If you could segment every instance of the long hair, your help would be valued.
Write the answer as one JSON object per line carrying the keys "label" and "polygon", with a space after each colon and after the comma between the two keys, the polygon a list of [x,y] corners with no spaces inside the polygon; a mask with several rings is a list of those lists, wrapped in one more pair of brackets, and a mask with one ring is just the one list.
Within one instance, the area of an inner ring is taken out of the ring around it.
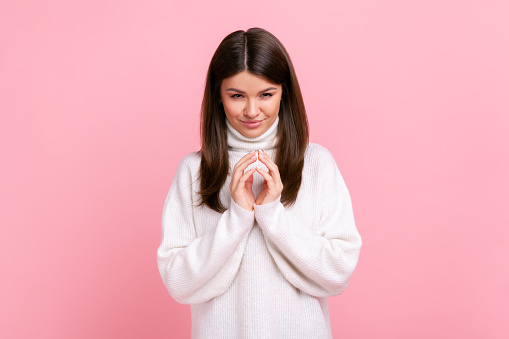
{"label": "long hair", "polygon": [[201,203],[218,212],[224,212],[225,208],[220,201],[219,193],[226,180],[229,170],[228,152],[225,113],[220,101],[220,90],[222,81],[244,70],[264,78],[273,83],[282,85],[282,98],[279,111],[279,120],[277,134],[278,142],[275,159],[283,185],[280,201],[286,206],[292,205],[296,200],[302,181],[302,171],[304,164],[304,156],[309,140],[309,128],[303,99],[293,65],[287,52],[282,44],[274,35],[260,28],[251,28],[246,31],[238,30],[225,37],[218,47],[213,56],[208,69],[201,111],[201,142],[200,187]]}

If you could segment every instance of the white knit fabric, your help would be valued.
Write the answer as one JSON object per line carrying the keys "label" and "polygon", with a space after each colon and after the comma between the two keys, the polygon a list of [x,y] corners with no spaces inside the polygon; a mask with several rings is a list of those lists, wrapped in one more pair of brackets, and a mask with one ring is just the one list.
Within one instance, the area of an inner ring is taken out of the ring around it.
{"label": "white knit fabric", "polygon": [[[255,206],[254,211],[247,211],[236,204],[231,197],[229,187],[231,176],[229,175],[220,193],[220,198],[227,210],[221,214],[198,204],[200,154],[195,152],[188,155],[181,161],[164,204],[162,223],[162,240],[157,252],[158,267],[163,281],[171,296],[179,303],[191,304],[192,320],[192,338],[272,338],[332,338],[326,297],[340,294],[346,287],[357,264],[362,242],[355,224],[350,195],[331,153],[321,145],[310,143],[306,151],[302,184],[295,204],[285,208],[280,201]],[[259,138],[246,138],[227,123],[230,169],[251,150],[265,149],[271,157],[275,152],[278,118],[273,125]],[[263,186],[263,178],[255,171],[253,189],[256,198]],[[253,166],[267,168],[258,160]]]}

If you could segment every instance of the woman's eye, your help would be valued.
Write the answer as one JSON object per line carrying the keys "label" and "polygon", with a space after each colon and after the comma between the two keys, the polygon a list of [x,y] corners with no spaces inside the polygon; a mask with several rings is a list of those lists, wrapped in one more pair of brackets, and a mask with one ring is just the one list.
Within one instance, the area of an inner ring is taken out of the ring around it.
{"label": "woman's eye", "polygon": [[239,94],[234,94],[230,96],[233,98],[240,98],[243,96]]}
{"label": "woman's eye", "polygon": [[268,98],[272,96],[272,94],[270,93],[263,93],[261,96],[265,98]]}

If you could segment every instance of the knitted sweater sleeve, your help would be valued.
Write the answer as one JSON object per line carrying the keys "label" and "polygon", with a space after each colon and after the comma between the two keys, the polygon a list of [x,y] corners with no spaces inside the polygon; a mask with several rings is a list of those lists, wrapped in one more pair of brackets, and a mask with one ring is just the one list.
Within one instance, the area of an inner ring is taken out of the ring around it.
{"label": "knitted sweater sleeve", "polygon": [[312,159],[313,182],[316,183],[316,196],[304,197],[306,212],[311,212],[313,208],[317,208],[318,222],[317,227],[311,227],[294,213],[289,213],[279,199],[271,203],[260,205],[255,205],[255,217],[264,234],[268,248],[277,265],[287,280],[293,285],[304,292],[317,297],[325,297],[337,295],[344,291],[357,264],[362,243],[361,238],[355,224],[350,195],[332,155],[326,149],[321,148],[320,156]]}
{"label": "knitted sweater sleeve", "polygon": [[197,235],[193,213],[192,176],[193,166],[189,165],[189,155],[181,163],[178,168],[164,204],[162,220],[162,239],[157,252],[157,261],[160,274],[165,286],[172,297],[178,302],[184,304],[202,303],[224,293],[231,284],[238,270],[244,251],[249,233],[254,223],[254,212],[245,210],[236,204],[232,198],[230,208],[221,215],[217,223],[203,234]]}

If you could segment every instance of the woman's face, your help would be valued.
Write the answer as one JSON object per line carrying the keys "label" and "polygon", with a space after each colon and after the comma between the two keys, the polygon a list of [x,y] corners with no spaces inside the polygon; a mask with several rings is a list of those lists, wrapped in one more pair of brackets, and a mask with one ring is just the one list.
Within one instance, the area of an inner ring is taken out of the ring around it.
{"label": "woman's face", "polygon": [[274,122],[278,116],[282,92],[282,86],[270,82],[264,78],[245,71],[243,71],[223,80],[221,86],[221,99],[227,119],[234,128],[246,137],[253,138],[262,135]]}

